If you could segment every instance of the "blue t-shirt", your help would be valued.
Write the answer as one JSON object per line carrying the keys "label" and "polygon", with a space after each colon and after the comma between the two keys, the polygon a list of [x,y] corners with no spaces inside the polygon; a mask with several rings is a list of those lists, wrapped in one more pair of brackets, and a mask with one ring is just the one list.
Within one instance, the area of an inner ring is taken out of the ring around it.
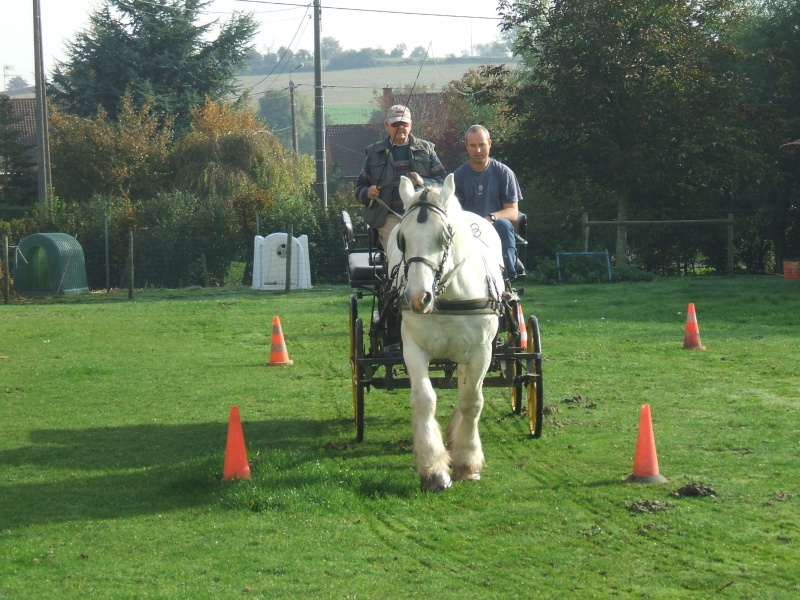
{"label": "blue t-shirt", "polygon": [[483,216],[503,209],[505,203],[519,202],[522,198],[521,190],[516,176],[512,170],[504,164],[490,157],[488,166],[484,171],[478,172],[474,171],[468,161],[454,171],[455,192],[464,209]]}

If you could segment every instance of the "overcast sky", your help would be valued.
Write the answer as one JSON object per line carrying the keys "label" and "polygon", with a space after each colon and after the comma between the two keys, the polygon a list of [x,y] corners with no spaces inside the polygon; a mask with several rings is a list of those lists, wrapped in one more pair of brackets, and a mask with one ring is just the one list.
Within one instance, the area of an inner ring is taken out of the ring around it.
{"label": "overcast sky", "polygon": [[[405,0],[396,3],[359,0],[322,0],[321,36],[337,38],[344,49],[376,48],[381,47],[388,52],[401,43],[405,43],[409,51],[418,46],[431,49],[429,56],[442,59],[449,54],[461,55],[475,44],[489,43],[499,38],[497,0]],[[208,5],[204,22],[218,18],[223,21],[235,11],[252,12],[261,26],[255,40],[255,49],[263,53],[269,48],[276,50],[281,46],[312,51],[314,45],[313,0],[287,0],[273,2],[264,0],[214,0]],[[5,80],[17,74],[32,83],[34,79],[33,22],[33,0],[0,0],[0,59]],[[103,0],[40,0],[43,51],[46,71],[49,76],[58,60],[64,60],[65,41],[74,39],[76,33],[88,25],[90,13],[103,4]]]}

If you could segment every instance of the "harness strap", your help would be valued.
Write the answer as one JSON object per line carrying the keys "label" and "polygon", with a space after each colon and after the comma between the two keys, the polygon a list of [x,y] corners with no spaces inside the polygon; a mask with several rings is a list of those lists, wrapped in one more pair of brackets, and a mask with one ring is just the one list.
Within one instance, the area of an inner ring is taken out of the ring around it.
{"label": "harness strap", "polygon": [[[448,300],[436,299],[433,311],[434,314],[457,315],[494,314],[501,316],[506,311],[503,302],[489,297],[482,298],[457,300]],[[401,293],[398,298],[398,307],[400,311],[406,311],[411,310]]]}

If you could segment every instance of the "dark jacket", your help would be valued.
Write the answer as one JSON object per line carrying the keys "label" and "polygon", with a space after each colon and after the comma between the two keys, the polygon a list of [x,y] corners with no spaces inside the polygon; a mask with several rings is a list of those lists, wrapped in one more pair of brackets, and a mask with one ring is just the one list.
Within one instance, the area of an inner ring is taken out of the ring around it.
{"label": "dark jacket", "polygon": [[[396,212],[402,213],[403,209],[392,205],[394,191],[399,185],[399,176],[395,177],[395,170],[391,158],[391,141],[388,136],[383,140],[366,147],[366,160],[357,180],[355,196],[364,206],[364,220],[372,227],[379,227],[384,224],[388,210],[384,205],[377,201],[370,202],[367,195],[367,189],[374,184],[381,188],[380,198]],[[411,135],[409,150],[409,172],[416,172],[423,178],[425,185],[442,185],[446,172],[436,153],[434,144],[424,140],[418,139]]]}

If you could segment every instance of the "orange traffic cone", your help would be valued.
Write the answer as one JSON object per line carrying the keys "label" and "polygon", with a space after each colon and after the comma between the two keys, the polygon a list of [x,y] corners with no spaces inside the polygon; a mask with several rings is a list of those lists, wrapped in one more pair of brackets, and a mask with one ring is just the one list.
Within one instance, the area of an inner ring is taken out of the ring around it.
{"label": "orange traffic cone", "polygon": [[285,365],[292,365],[293,361],[289,359],[288,353],[286,348],[281,326],[280,321],[278,316],[273,316],[273,329],[271,343],[272,344],[271,349],[270,361],[266,366]]}
{"label": "orange traffic cone", "polygon": [[695,308],[693,303],[689,303],[687,311],[687,320],[685,330],[685,334],[684,349],[695,349],[706,350],[706,347],[701,344],[699,334],[699,328],[695,312]]}
{"label": "orange traffic cone", "polygon": [[523,351],[527,350],[528,344],[528,337],[526,325],[523,310],[521,303],[517,303],[517,317],[519,325],[519,346]]}
{"label": "orange traffic cone", "polygon": [[247,457],[239,411],[237,406],[231,406],[223,474],[223,480],[229,480],[237,478],[246,479],[250,479],[250,469]]}
{"label": "orange traffic cone", "polygon": [[664,483],[669,480],[660,475],[657,458],[649,405],[645,404],[641,408],[640,422],[633,467],[633,474],[627,478],[624,482],[645,483],[655,482]]}

